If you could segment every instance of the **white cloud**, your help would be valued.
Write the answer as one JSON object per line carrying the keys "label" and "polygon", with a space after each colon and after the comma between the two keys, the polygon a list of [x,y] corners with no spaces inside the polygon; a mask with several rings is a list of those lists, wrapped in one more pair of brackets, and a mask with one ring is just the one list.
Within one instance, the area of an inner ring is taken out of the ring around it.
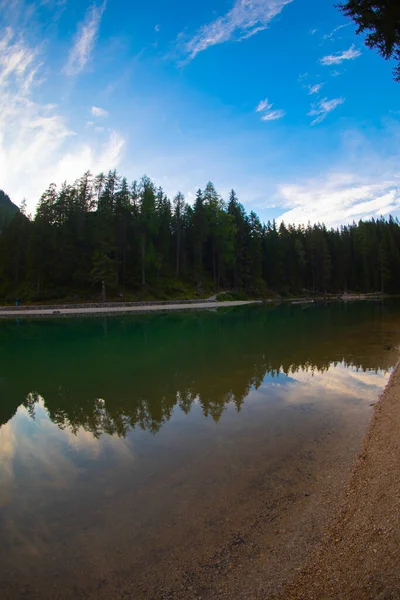
{"label": "white cloud", "polygon": [[310,34],[313,35],[315,35],[318,31],[318,29],[312,29],[311,31],[310,29]]}
{"label": "white cloud", "polygon": [[22,39],[17,37],[11,29],[7,29],[4,36],[0,40],[0,162],[1,186],[18,205],[25,196],[28,202],[28,209],[32,210],[40,196],[51,182],[60,183],[66,179],[72,181],[88,168],[94,171],[107,170],[117,166],[121,157],[124,140],[116,131],[109,131],[100,139],[90,137],[90,130],[79,134],[75,133],[56,105],[40,104],[34,101],[33,94],[37,86],[44,83],[38,79],[41,64],[38,50],[30,48]]}
{"label": "white cloud", "polygon": [[160,30],[160,25],[158,24],[156,24],[154,30],[155,28],[155,32],[159,32]]}
{"label": "white cloud", "polygon": [[328,34],[324,35],[323,39],[330,39],[332,40],[337,32],[344,28],[348,27],[349,26],[348,22],[347,24],[343,24],[335,28]]}
{"label": "white cloud", "polygon": [[266,29],[273,18],[280,14],[284,7],[294,0],[235,0],[233,7],[228,13],[220,17],[214,21],[200,28],[193,38],[186,43],[184,47],[184,51],[188,60],[195,58],[196,55],[212,46],[230,41],[240,41],[248,38],[257,33]]}
{"label": "white cloud", "polygon": [[100,118],[104,118],[108,117],[109,113],[105,110],[99,107],[93,106],[92,106],[91,110],[91,114],[96,117]]}
{"label": "white cloud", "polygon": [[266,100],[260,101],[256,109],[256,112],[262,112],[262,111],[271,109],[273,105],[269,103],[268,98],[264,99]]}
{"label": "white cloud", "polygon": [[308,86],[309,94],[310,95],[318,94],[319,92],[322,88],[324,84],[322,83],[320,84],[310,85]]}
{"label": "white cloud", "polygon": [[320,59],[321,64],[327,66],[341,64],[343,61],[355,59],[361,55],[361,52],[355,48],[354,43],[348,50],[343,52],[330,55],[328,55]]}
{"label": "white cloud", "polygon": [[277,120],[282,118],[286,115],[285,111],[280,109],[276,110],[270,110],[273,108],[273,104],[269,102],[268,97],[264,100],[259,102],[256,108],[256,112],[262,112],[261,121],[268,121]]}
{"label": "white cloud", "polygon": [[317,117],[312,121],[311,125],[319,124],[325,119],[328,114],[337,108],[337,107],[345,102],[345,99],[343,97],[330,100],[326,98],[314,105],[308,114],[308,116],[312,116]]}
{"label": "white cloud", "polygon": [[343,170],[325,174],[320,177],[310,179],[299,184],[286,184],[279,186],[278,193],[283,210],[278,220],[293,224],[305,224],[309,221],[313,223],[323,222],[328,226],[336,226],[343,224],[350,223],[354,220],[376,218],[382,215],[386,216],[400,210],[400,188],[399,181],[394,177],[386,179],[381,178],[381,173],[377,172],[374,178],[363,173],[356,173]]}
{"label": "white cloud", "polygon": [[271,110],[264,114],[261,118],[262,121],[268,121],[277,120],[283,118],[286,114],[284,110],[279,109],[277,110]]}
{"label": "white cloud", "polygon": [[37,55],[37,51],[30,49],[23,44],[20,38],[17,37],[9,26],[5,31],[4,35],[0,40],[0,86],[5,91],[9,90],[12,78],[14,78],[18,83],[21,94],[25,94],[29,92],[32,86],[37,70],[41,65],[37,63],[34,69],[33,66]]}
{"label": "white cloud", "polygon": [[79,74],[84,68],[90,58],[94,48],[102,16],[106,7],[106,0],[104,0],[101,6],[92,5],[88,11],[84,22],[79,27],[74,44],[69,53],[68,60],[65,66],[64,71],[66,75],[71,76]]}

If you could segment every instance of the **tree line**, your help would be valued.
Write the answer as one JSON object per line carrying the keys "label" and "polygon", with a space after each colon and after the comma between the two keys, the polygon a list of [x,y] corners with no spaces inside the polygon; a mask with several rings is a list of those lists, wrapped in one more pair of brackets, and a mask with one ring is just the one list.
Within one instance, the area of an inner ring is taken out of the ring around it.
{"label": "tree line", "polygon": [[27,217],[24,203],[0,233],[0,297],[10,301],[17,297],[35,300],[58,299],[69,297],[116,297],[147,293],[162,299],[181,295],[188,290],[199,295],[210,290],[234,290],[256,295],[283,294],[335,293],[350,291],[377,292],[400,292],[400,228],[398,220],[380,218],[331,229],[321,224],[296,226],[273,222],[262,223],[253,210],[248,214],[232,189],[228,199],[222,199],[211,182],[197,191],[194,203],[189,205],[180,191],[172,200],[146,176],[130,184],[115,171],[94,176],[87,172],[73,184],[51,185],[40,198],[34,219]]}

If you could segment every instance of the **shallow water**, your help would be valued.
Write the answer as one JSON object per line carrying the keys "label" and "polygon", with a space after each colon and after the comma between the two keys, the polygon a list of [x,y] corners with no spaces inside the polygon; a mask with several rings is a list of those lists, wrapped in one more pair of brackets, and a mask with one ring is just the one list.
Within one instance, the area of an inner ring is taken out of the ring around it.
{"label": "shallow water", "polygon": [[372,406],[383,388],[398,357],[396,348],[400,342],[400,312],[398,304],[359,303],[350,305],[257,307],[192,313],[0,322],[0,597],[5,598],[155,598],[185,583],[198,564],[210,564],[229,543],[236,547],[264,509],[275,510],[279,521],[287,498],[293,513],[304,514],[303,504],[315,491],[321,470],[329,478],[339,463],[348,468],[364,434]]}

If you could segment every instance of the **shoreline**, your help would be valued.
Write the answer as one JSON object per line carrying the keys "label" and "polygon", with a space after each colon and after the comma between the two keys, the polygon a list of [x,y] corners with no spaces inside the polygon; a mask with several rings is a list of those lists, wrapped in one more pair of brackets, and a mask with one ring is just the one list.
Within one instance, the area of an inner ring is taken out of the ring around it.
{"label": "shoreline", "polygon": [[72,307],[68,307],[64,305],[46,307],[6,307],[0,307],[0,318],[11,318],[45,316],[58,317],[60,316],[108,314],[119,313],[131,313],[165,311],[192,310],[213,309],[231,307],[237,307],[262,303],[258,300],[253,300],[249,301],[227,301],[223,302],[211,301],[178,303],[142,304],[130,304],[120,305],[110,304],[107,306],[96,305],[88,306],[83,305]]}
{"label": "shoreline", "polygon": [[366,301],[378,301],[389,300],[391,296],[375,294],[364,294],[354,295],[342,294],[344,295],[311,298],[307,297],[279,298],[267,298],[247,300],[237,300],[219,301],[213,297],[208,299],[188,300],[181,300],[130,302],[91,302],[79,304],[61,304],[57,303],[46,305],[0,305],[0,319],[31,316],[62,316],[107,314],[120,313],[187,310],[213,309],[227,307],[236,307],[254,304],[281,304],[304,305],[318,305],[322,303]]}
{"label": "shoreline", "polygon": [[349,484],[342,502],[332,519],[318,549],[308,561],[306,566],[281,593],[271,596],[270,600],[317,600],[321,598],[336,598],[346,600],[397,600],[400,596],[400,481],[398,474],[400,459],[400,363],[399,359],[384,390],[379,396],[360,450],[355,459]]}
{"label": "shoreline", "polygon": [[[266,511],[249,501],[248,511],[254,521],[249,527],[239,530],[234,538],[241,540],[239,545],[234,541],[225,545],[211,557],[201,557],[200,565],[192,566],[190,593],[185,583],[155,590],[146,587],[136,597],[154,600],[167,590],[166,597],[176,600],[194,600],[201,596],[208,599],[267,600],[398,600],[400,596],[400,479],[397,474],[400,458],[400,360],[393,371],[386,386],[377,398],[365,432],[358,443],[350,440],[351,435],[344,419],[337,449],[333,456],[330,448],[321,443],[314,456],[314,469],[309,465],[302,467],[309,475],[307,484],[303,488],[290,485],[291,490],[282,491]],[[350,450],[353,456],[346,458]]]}

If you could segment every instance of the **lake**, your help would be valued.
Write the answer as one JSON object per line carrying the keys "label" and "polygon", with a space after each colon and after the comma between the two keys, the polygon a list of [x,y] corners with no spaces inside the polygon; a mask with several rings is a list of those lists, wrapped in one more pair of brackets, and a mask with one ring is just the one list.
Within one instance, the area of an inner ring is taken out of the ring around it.
{"label": "lake", "polygon": [[262,598],[280,588],[302,565],[319,540],[342,496],[375,403],[397,361],[400,338],[400,304],[393,302],[359,302],[350,304],[258,306],[207,311],[84,318],[0,320],[0,598],[5,599],[167,599]]}

